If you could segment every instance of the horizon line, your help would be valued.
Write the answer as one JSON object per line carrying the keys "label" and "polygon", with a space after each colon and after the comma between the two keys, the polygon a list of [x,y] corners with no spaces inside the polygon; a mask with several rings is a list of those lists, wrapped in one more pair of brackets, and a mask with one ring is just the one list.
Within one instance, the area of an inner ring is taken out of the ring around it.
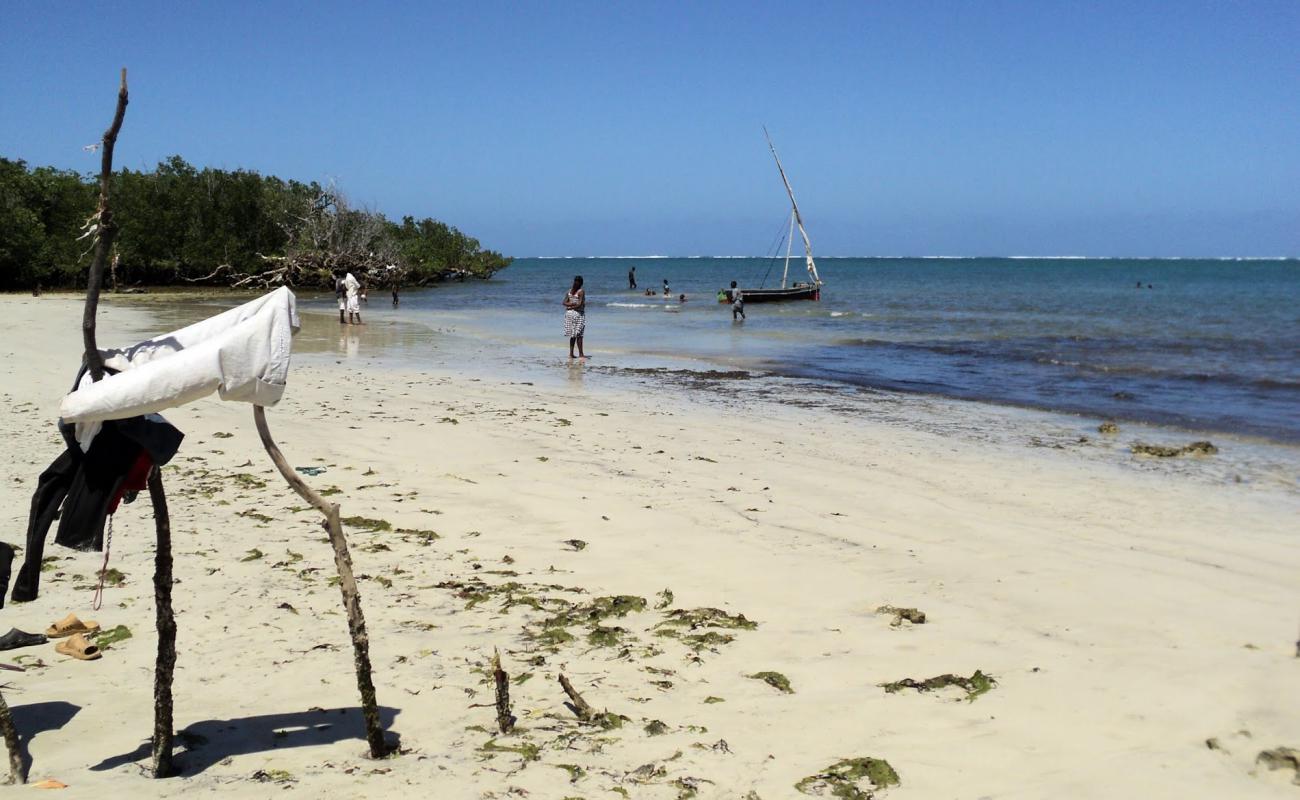
{"label": "horizon line", "polygon": [[[1300,260],[1300,255],[1254,256],[1157,256],[1143,255],[1103,256],[1061,255],[1040,256],[1036,255],[856,255],[852,256],[836,255],[824,255],[815,257],[821,260],[847,259],[870,260],[1132,260],[1155,261],[1293,261]],[[781,259],[781,256],[759,255],[568,255],[564,256],[546,255],[510,256],[515,259],[554,260],[638,260],[757,259],[762,260]]]}

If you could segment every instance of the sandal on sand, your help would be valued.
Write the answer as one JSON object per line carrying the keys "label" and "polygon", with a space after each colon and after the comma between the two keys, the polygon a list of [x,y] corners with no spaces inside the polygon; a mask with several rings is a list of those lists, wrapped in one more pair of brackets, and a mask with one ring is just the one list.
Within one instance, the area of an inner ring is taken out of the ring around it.
{"label": "sandal on sand", "polygon": [[45,635],[50,638],[60,638],[79,633],[93,633],[99,631],[99,625],[96,621],[83,622],[74,614],[70,614],[63,619],[53,624],[46,630]]}
{"label": "sandal on sand", "polygon": [[37,645],[46,643],[48,639],[47,635],[29,633],[13,628],[7,633],[0,635],[0,651]]}
{"label": "sandal on sand", "polygon": [[80,633],[75,633],[63,641],[56,644],[55,649],[58,653],[80,660],[95,660],[101,658],[102,654],[97,646],[91,643]]}

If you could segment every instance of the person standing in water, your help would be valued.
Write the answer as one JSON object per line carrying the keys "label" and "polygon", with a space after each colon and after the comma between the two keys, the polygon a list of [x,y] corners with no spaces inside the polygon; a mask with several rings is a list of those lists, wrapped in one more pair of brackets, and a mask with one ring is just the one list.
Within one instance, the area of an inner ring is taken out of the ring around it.
{"label": "person standing in water", "polygon": [[334,279],[336,298],[339,312],[340,324],[346,324],[346,320],[345,316],[346,310],[346,301],[345,290],[343,284],[342,274],[336,271],[333,275]]}
{"label": "person standing in water", "polygon": [[668,280],[665,278],[663,281],[663,296],[668,299],[671,295],[671,289],[670,291]]}
{"label": "person standing in water", "polygon": [[635,266],[632,266],[629,272],[628,276],[629,286],[629,290],[633,290],[638,289],[635,274]]}
{"label": "person standing in water", "polygon": [[565,316],[564,325],[565,336],[569,339],[570,360],[575,358],[574,348],[577,347],[577,358],[585,360],[584,344],[585,322],[585,291],[583,287],[583,279],[581,275],[576,275],[571,287],[564,299]]}
{"label": "person standing in water", "polygon": [[737,287],[737,282],[732,280],[731,284],[730,293],[732,304],[733,322],[738,318],[743,321],[745,318],[743,295],[742,290]]}
{"label": "person standing in water", "polygon": [[346,293],[346,304],[349,324],[361,324],[361,318],[359,300],[360,283],[350,271],[345,276],[342,282],[343,287]]}

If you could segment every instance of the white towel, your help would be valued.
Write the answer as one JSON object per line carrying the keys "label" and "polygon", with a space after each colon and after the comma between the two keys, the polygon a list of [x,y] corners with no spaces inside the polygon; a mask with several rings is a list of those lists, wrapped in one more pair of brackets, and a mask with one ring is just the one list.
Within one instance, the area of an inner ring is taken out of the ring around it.
{"label": "white towel", "polygon": [[93,383],[87,374],[78,389],[63,398],[59,411],[64,422],[77,423],[77,439],[85,448],[99,426],[84,424],[143,415],[186,404],[217,391],[223,400],[247,402],[264,406],[276,405],[284,392],[289,369],[292,337],[300,327],[293,293],[285,286],[260,298],[183,329],[122,349],[101,351],[107,366],[120,372]]}

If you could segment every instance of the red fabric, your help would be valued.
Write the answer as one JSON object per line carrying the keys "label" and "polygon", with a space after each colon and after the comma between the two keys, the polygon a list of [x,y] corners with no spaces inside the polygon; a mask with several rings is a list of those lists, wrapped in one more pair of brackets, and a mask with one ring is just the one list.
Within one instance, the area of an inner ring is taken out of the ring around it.
{"label": "red fabric", "polygon": [[148,476],[153,464],[147,451],[142,451],[138,456],[109,505],[107,513],[111,515],[116,511],[123,497],[129,493],[137,493],[146,488]]}

